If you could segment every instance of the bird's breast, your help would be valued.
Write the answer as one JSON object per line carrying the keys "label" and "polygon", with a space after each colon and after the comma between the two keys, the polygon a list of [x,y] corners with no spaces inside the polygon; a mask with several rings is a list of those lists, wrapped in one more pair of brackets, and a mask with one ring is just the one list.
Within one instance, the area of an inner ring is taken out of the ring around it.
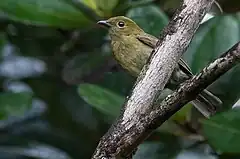
{"label": "bird's breast", "polygon": [[149,56],[150,56],[152,49],[149,47],[145,45],[136,39],[136,41],[130,39],[128,40],[112,41],[111,45],[112,47],[113,54],[118,63],[132,75],[134,76],[138,76],[142,68],[147,61]]}

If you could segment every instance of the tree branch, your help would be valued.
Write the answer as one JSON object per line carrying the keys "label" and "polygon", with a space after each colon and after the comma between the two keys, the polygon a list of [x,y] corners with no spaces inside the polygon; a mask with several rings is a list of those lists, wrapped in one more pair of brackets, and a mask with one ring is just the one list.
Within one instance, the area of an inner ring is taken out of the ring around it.
{"label": "tree branch", "polygon": [[196,97],[200,92],[206,88],[221,76],[240,62],[240,42],[236,43],[233,47],[223,54],[217,59],[211,63],[206,67],[199,73],[183,83],[182,84],[181,86],[159,104],[157,105],[155,110],[153,110],[148,114],[151,115],[144,119],[151,124],[147,125],[152,128],[156,128],[159,126],[175,113],[179,110],[186,104],[190,101],[196,98]]}
{"label": "tree branch", "polygon": [[[163,90],[175,67],[180,58],[187,48],[202,19],[211,6],[214,0],[184,0],[180,8],[166,28],[165,28],[156,48],[153,52],[148,63],[143,69],[140,74],[130,96],[126,101],[119,117],[106,134],[102,138],[92,158],[94,159],[111,158],[131,158],[132,153],[136,148],[145,138],[149,136],[151,132],[159,126],[186,103],[192,99],[204,88],[211,83],[205,81],[213,81],[225,71],[231,68],[230,63],[233,65],[236,62],[225,62],[231,59],[229,56],[221,58],[216,62],[212,64],[198,75],[189,80],[179,89],[167,98],[159,105],[157,101],[159,94]],[[216,76],[209,75],[214,71],[216,72]],[[190,82],[196,82],[196,85]],[[219,71],[214,70],[217,68]],[[203,81],[208,84],[202,83]]]}

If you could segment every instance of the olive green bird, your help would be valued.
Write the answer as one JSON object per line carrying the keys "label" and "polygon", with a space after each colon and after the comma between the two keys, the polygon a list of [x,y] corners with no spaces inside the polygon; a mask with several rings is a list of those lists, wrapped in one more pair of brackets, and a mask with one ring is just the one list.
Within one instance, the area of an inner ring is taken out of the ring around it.
{"label": "olive green bird", "polygon": [[[102,20],[97,23],[104,26],[109,29],[109,33],[111,40],[111,45],[114,57],[119,64],[132,75],[136,77],[138,76],[141,70],[146,63],[152,51],[156,45],[158,38],[144,32],[135,22],[128,18],[123,16],[116,16],[118,17],[113,17],[107,20]],[[221,100],[208,91],[204,89],[192,103],[206,118],[214,114],[222,103]],[[177,88],[179,84],[190,78],[193,75],[188,65],[184,61],[183,59],[179,59],[178,65],[174,70],[170,79],[167,84],[166,87],[173,90]]]}

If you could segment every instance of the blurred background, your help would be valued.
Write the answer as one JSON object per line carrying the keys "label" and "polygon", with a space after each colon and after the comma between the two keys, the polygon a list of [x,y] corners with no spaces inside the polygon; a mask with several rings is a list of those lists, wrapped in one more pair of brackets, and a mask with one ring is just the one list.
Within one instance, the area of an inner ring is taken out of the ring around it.
{"label": "blurred background", "polygon": [[[180,2],[179,0],[20,0],[0,0],[0,7],[0,143],[0,159],[89,159],[94,151],[100,138],[103,136],[119,113],[121,106],[136,80],[125,72],[113,59],[109,45],[109,38],[106,30],[95,23],[99,20],[104,19],[117,15],[124,15],[133,19],[148,33],[157,36],[173,15]],[[223,109],[209,120],[204,120],[196,110],[189,104],[168,121],[145,141],[140,146],[133,159],[224,159],[240,158],[240,113],[237,102],[240,96],[240,64],[228,72],[208,88],[223,101]],[[240,0],[218,0],[223,11],[215,4],[201,25],[184,57],[194,73],[198,72],[205,66],[240,40]]]}

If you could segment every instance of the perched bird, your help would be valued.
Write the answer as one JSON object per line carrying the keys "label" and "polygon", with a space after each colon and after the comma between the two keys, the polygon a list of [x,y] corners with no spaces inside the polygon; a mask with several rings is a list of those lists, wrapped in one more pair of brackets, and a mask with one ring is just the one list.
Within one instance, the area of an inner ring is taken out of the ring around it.
{"label": "perched bird", "polygon": [[[141,70],[146,63],[153,50],[156,45],[158,38],[146,33],[132,20],[126,17],[122,16],[116,16],[118,17],[113,17],[107,20],[98,21],[98,24],[105,26],[109,29],[109,33],[111,40],[111,45],[114,57],[119,64],[133,76],[138,76]],[[198,96],[194,101],[192,101],[193,105],[206,117],[213,115],[222,103],[221,100],[208,91],[204,89]],[[193,75],[188,65],[184,61],[183,59],[179,59],[178,65],[174,70],[170,79],[167,84],[166,87],[173,90],[177,88],[179,84],[190,78]]]}

